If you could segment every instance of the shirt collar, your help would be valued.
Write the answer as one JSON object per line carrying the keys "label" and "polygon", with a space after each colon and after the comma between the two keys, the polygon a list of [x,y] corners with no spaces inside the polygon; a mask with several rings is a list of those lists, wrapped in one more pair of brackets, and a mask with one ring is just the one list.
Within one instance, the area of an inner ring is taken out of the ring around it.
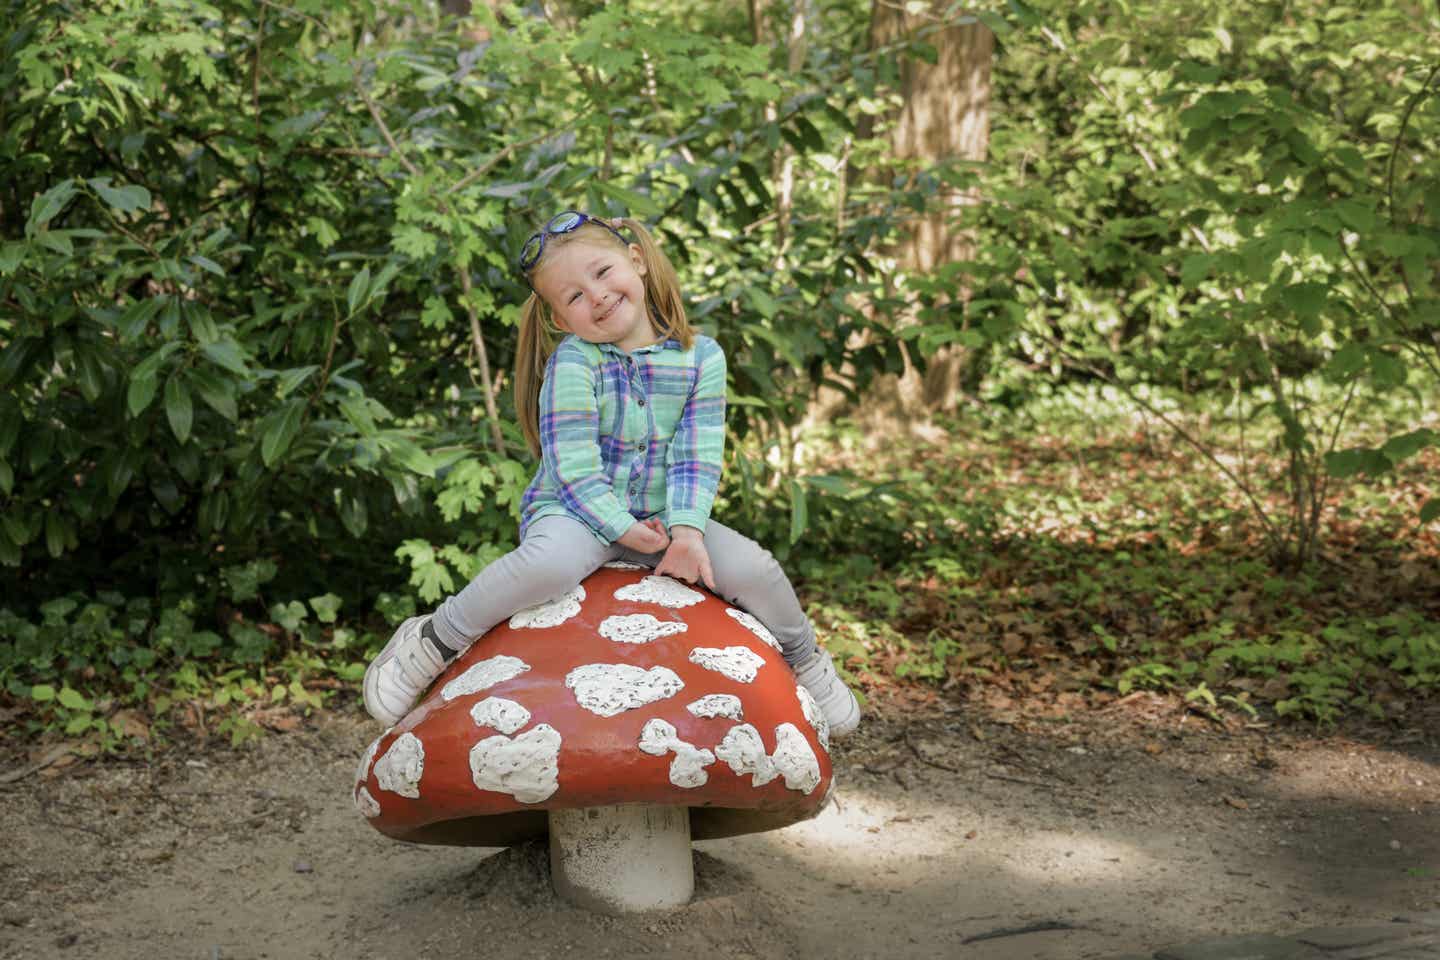
{"label": "shirt collar", "polygon": [[[682,349],[680,342],[673,337],[652,344],[635,349],[631,354],[639,354],[655,352],[666,349]],[[626,353],[611,343],[603,343],[598,345],[602,352],[608,352],[623,357]]]}

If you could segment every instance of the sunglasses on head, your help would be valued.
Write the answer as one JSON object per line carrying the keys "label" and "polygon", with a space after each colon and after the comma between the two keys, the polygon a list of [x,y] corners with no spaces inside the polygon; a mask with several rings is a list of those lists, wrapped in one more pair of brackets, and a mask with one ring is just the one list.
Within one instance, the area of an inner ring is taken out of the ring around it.
{"label": "sunglasses on head", "polygon": [[544,229],[533,234],[522,245],[518,259],[518,265],[522,273],[528,273],[535,265],[541,257],[548,237],[572,232],[587,222],[592,222],[602,226],[624,243],[625,239],[607,220],[593,217],[580,211],[568,210],[556,215],[545,225]]}

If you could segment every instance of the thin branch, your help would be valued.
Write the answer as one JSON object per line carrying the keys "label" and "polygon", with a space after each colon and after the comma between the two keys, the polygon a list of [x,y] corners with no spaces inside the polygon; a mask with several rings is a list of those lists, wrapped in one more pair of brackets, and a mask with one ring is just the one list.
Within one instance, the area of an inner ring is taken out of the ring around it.
{"label": "thin branch", "polygon": [[410,160],[394,137],[377,106],[365,90],[357,74],[355,88],[374,120],[383,138],[391,150],[392,154],[413,177],[422,178],[422,173]]}
{"label": "thin branch", "polygon": [[1249,501],[1273,546],[1277,548],[1283,541],[1272,520],[1250,485],[1215,455],[1212,450],[1162,411],[1139,395],[1127,384],[1103,369],[1081,358],[1074,357],[1056,337],[1050,335],[1045,338],[1065,361],[1078,369],[1084,370],[1115,386],[1140,407],[1163,423],[1174,433],[1214,465]]}
{"label": "thin branch", "polygon": [[473,344],[475,348],[479,364],[486,410],[490,425],[492,440],[497,451],[503,454],[507,448],[500,428],[499,415],[496,407],[488,356],[477,313],[471,301],[472,283],[468,267],[457,266],[464,295],[464,305],[470,325]]}
{"label": "thin branch", "polygon": [[1432,69],[1419,88],[1408,102],[1393,144],[1391,153],[1387,165],[1387,204],[1390,222],[1392,227],[1396,226],[1396,216],[1394,194],[1394,177],[1396,162],[1403,137],[1414,110],[1429,92],[1429,86],[1440,71],[1440,64],[1436,64]]}
{"label": "thin branch", "polygon": [[447,190],[446,195],[457,193],[487,174],[496,166],[515,151],[552,137],[574,126],[579,120],[573,119],[558,128],[552,127],[541,133],[521,141],[515,142],[503,148],[473,172],[467,175]]}

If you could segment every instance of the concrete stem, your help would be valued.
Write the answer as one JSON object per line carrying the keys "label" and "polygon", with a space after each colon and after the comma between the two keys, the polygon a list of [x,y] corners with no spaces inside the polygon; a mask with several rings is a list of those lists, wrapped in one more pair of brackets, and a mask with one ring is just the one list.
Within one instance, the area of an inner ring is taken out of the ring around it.
{"label": "concrete stem", "polygon": [[614,915],[678,906],[687,903],[693,894],[694,876],[688,807],[678,806],[614,805],[571,810],[549,811],[549,842],[552,879],[556,891],[566,900],[593,911]]}

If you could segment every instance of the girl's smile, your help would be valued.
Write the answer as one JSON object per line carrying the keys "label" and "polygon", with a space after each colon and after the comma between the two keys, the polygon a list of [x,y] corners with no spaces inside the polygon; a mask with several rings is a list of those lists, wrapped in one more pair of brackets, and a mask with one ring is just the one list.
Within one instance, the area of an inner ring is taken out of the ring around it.
{"label": "girl's smile", "polygon": [[626,249],[578,240],[549,252],[543,264],[532,277],[533,288],[549,306],[559,328],[591,343],[610,343],[627,352],[654,342],[656,337],[647,309],[644,284],[645,266],[638,249],[633,245]]}

